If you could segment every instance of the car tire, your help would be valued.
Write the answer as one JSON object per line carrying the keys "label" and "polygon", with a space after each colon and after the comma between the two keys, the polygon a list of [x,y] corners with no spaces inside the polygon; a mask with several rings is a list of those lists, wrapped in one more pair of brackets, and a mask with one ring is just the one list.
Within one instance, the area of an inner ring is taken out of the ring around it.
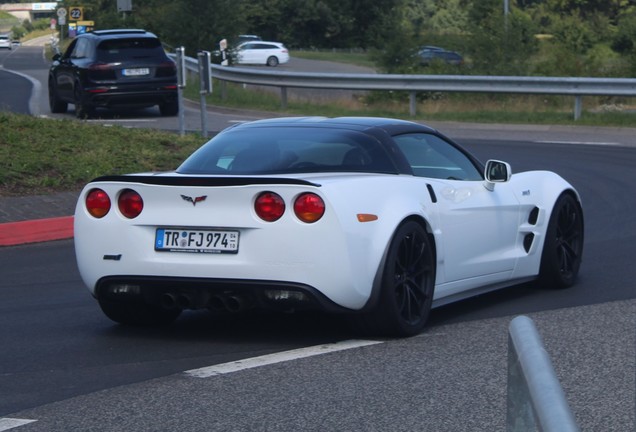
{"label": "car tire", "polygon": [[435,284],[436,265],[432,239],[421,224],[415,221],[407,221],[398,227],[390,243],[381,276],[381,289],[378,301],[373,311],[365,316],[359,317],[362,321],[362,328],[377,334],[402,337],[416,335],[423,330],[430,314]]}
{"label": "car tire", "polygon": [[165,309],[158,306],[150,305],[138,300],[120,301],[105,299],[99,299],[98,303],[105,315],[113,321],[124,325],[139,326],[154,326],[170,324],[176,320],[181,313],[181,309]]}
{"label": "car tire", "polygon": [[48,87],[49,99],[49,105],[51,113],[66,113],[68,108],[68,104],[58,98],[55,87],[50,80]]}
{"label": "car tire", "polygon": [[89,104],[85,102],[82,89],[80,84],[76,83],[74,87],[75,114],[78,119],[86,119],[90,118],[94,116],[94,108]]}
{"label": "car tire", "polygon": [[557,199],[550,217],[542,254],[539,283],[542,287],[559,288],[566,288],[572,286],[577,278],[582,259],[584,236],[584,227],[583,214],[580,204],[572,194],[565,192]]}
{"label": "car tire", "polygon": [[165,117],[170,116],[175,116],[178,114],[179,110],[179,106],[177,102],[171,102],[167,103],[164,103],[159,106],[160,112],[161,115]]}
{"label": "car tire", "polygon": [[272,67],[276,67],[279,63],[279,62],[278,58],[274,56],[270,56],[267,60],[266,65]]}

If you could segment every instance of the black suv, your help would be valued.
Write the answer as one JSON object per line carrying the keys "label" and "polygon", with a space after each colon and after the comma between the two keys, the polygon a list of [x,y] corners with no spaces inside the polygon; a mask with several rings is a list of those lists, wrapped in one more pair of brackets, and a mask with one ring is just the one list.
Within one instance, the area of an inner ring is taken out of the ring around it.
{"label": "black suv", "polygon": [[159,39],[153,34],[142,30],[119,29],[94,31],[79,35],[73,40],[64,54],[55,54],[49,73],[48,85],[50,110],[54,113],[66,113],[68,103],[74,104],[77,117],[86,118],[94,114],[97,107],[114,108],[142,108],[158,105],[162,116],[175,116],[178,112],[177,72],[175,64],[166,54]]}

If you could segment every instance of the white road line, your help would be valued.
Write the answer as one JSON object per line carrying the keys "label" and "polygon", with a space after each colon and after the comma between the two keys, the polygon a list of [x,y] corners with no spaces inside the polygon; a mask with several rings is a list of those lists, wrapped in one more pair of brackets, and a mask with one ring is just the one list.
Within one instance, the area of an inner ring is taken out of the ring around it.
{"label": "white road line", "polygon": [[331,344],[327,344],[304,348],[246,359],[202,368],[183,372],[191,377],[200,378],[206,378],[218,375],[231,373],[247,369],[259,367],[303,358],[335,352],[383,343],[381,341],[359,340],[349,340]]}
{"label": "white road line", "polygon": [[594,142],[572,141],[556,141],[549,140],[545,141],[533,141],[537,143],[548,144],[559,144],[582,145],[589,145],[610,146],[621,146],[621,144],[620,143],[612,142]]}
{"label": "white road line", "polygon": [[20,419],[8,418],[0,418],[0,432],[15,428],[24,425],[37,421],[35,420]]}
{"label": "white road line", "polygon": [[88,119],[90,120],[85,120],[89,123],[101,123],[108,124],[109,122],[118,123],[155,123],[159,121],[155,119]]}

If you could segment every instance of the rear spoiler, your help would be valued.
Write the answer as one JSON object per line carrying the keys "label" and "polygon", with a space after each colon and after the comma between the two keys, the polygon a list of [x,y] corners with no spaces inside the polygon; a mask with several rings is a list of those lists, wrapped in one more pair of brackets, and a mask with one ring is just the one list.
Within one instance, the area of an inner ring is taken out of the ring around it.
{"label": "rear spoiler", "polygon": [[177,176],[151,175],[121,175],[117,176],[105,176],[99,177],[91,181],[90,183],[109,182],[139,183],[152,185],[173,186],[216,187],[225,186],[236,186],[259,185],[269,184],[278,185],[296,185],[320,187],[322,185],[301,179],[287,178],[251,177],[223,176],[208,177],[198,176],[187,176],[183,175]]}

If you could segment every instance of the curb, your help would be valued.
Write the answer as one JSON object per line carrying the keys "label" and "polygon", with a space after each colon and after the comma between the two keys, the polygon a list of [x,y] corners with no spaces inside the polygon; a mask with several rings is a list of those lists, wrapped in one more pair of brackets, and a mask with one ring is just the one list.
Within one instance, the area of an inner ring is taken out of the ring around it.
{"label": "curb", "polygon": [[68,239],[73,237],[73,216],[67,216],[65,217],[51,218],[17,222],[4,223],[0,224],[0,246],[12,246],[31,243]]}

